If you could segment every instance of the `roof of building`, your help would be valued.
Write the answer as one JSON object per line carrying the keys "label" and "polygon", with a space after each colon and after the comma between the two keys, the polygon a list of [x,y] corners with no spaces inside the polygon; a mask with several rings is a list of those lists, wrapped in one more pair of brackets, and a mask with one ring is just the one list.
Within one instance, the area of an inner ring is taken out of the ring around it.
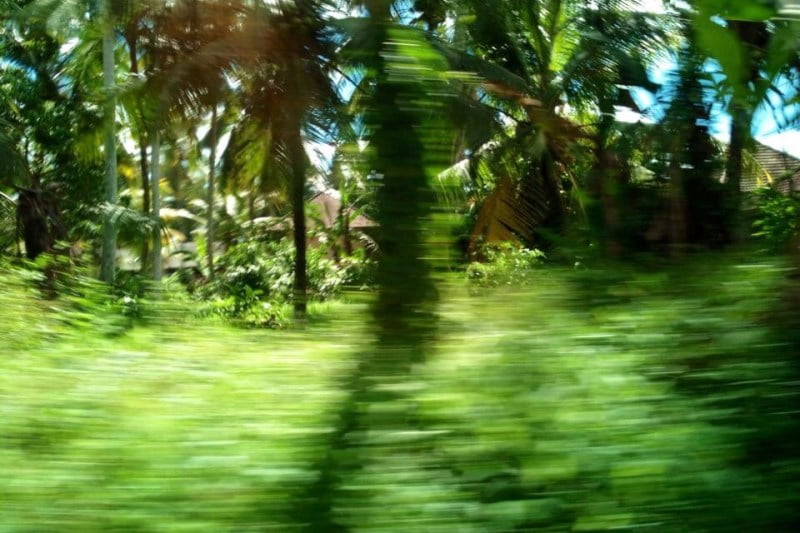
{"label": "roof of building", "polygon": [[[319,219],[326,228],[330,228],[334,226],[342,206],[341,200],[331,193],[327,192],[320,192],[313,197],[310,201],[311,205],[316,207],[319,213]],[[356,229],[367,228],[375,226],[374,222],[368,218],[362,215],[356,215],[350,222],[349,227]],[[344,209],[349,213],[353,212],[353,208]]]}
{"label": "roof of building", "polygon": [[800,159],[760,143],[756,143],[756,147],[752,155],[752,165],[744,164],[747,169],[743,177],[741,188],[745,191],[752,191],[765,182],[771,184],[783,192],[795,191],[800,190]]}

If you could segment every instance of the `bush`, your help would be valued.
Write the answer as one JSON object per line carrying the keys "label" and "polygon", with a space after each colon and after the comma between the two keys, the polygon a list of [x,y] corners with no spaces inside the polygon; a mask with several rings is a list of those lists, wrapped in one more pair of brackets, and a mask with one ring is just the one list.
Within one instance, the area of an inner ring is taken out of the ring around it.
{"label": "bush", "polygon": [[96,278],[96,269],[93,265],[72,259],[64,254],[42,254],[34,261],[23,261],[23,267],[8,268],[6,276],[14,274],[27,284],[47,306],[55,322],[72,330],[89,330],[112,336],[124,333],[136,324],[151,320],[160,321],[166,313],[172,321],[178,316],[189,316],[188,295],[176,277],[168,277],[155,286],[150,278],[138,272],[118,271],[114,285],[110,286]]}
{"label": "bush", "polygon": [[14,345],[18,335],[26,336],[32,345],[45,340],[52,340],[65,334],[97,334],[113,336],[123,333],[133,325],[133,321],[141,312],[140,297],[134,298],[93,278],[91,269],[74,263],[65,255],[42,254],[35,260],[0,264],[0,282],[4,287],[6,317],[18,319],[18,324],[7,324],[8,328],[0,333],[3,342]]}
{"label": "bush", "polygon": [[784,249],[789,246],[800,230],[800,201],[796,196],[786,195],[772,188],[765,187],[759,189],[754,193],[755,211],[755,219],[753,223],[753,236],[765,242],[770,248],[778,250]]}
{"label": "bush", "polygon": [[[215,279],[198,289],[198,297],[211,302],[206,312],[245,322],[250,325],[277,327],[285,322],[286,314],[283,306],[292,301],[294,254],[293,243],[287,239],[269,242],[257,241],[244,242],[229,249],[217,261]],[[328,258],[323,248],[310,248],[307,252],[307,269],[309,298],[317,300],[324,300],[336,296],[346,286],[362,286],[371,283],[371,263],[362,255],[345,258],[338,264]]]}
{"label": "bush", "polygon": [[486,246],[481,254],[486,258],[486,262],[472,262],[467,268],[467,275],[470,283],[479,286],[493,286],[517,284],[526,282],[534,269],[542,264],[546,255],[538,249],[527,249],[511,243],[502,243],[497,245]]}

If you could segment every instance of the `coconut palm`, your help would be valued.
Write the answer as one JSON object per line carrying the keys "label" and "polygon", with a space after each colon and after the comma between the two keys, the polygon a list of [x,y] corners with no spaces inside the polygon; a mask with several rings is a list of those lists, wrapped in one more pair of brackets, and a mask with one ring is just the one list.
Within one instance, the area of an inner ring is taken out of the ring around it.
{"label": "coconut palm", "polygon": [[214,277],[215,215],[218,159],[217,147],[221,131],[219,120],[219,109],[223,104],[229,89],[225,73],[230,64],[230,57],[219,58],[212,53],[204,54],[213,46],[230,38],[243,8],[242,2],[207,2],[191,0],[185,0],[165,5],[154,13],[152,34],[157,36],[156,42],[150,43],[147,49],[152,58],[153,67],[148,79],[147,91],[157,99],[155,117],[175,115],[184,121],[192,115],[192,120],[202,122],[209,121],[208,133],[203,143],[209,151],[206,191],[206,261],[209,278]]}
{"label": "coconut palm", "polygon": [[[150,162],[155,154],[151,153],[148,159],[148,148],[152,146],[155,152],[161,126],[155,119],[157,114],[154,110],[153,96],[149,90],[157,63],[156,57],[159,27],[155,23],[168,4],[163,0],[139,0],[132,4],[125,18],[120,25],[120,34],[127,50],[128,63],[127,67],[131,80],[132,89],[121,93],[121,104],[125,110],[129,119],[131,132],[137,143],[142,195],[142,212],[153,219],[153,224],[158,225],[158,207],[154,205],[151,210],[151,197],[154,204],[158,193],[150,184],[155,180],[157,184],[158,170],[150,168]],[[161,268],[160,252],[156,254],[155,249],[161,246],[160,230],[156,228],[153,238],[152,266],[148,261],[150,244],[150,239],[145,238],[142,243],[140,258],[141,270],[145,271],[151,265],[154,278],[160,276],[155,272]]]}
{"label": "coconut palm", "polygon": [[488,187],[479,182],[477,188],[490,191],[488,196],[483,195],[471,239],[473,251],[482,242],[518,240],[528,244],[543,236],[542,228],[558,230],[564,226],[567,213],[562,183],[563,178],[576,179],[571,172],[575,147],[580,142],[592,146],[595,153],[595,170],[586,191],[601,211],[603,193],[613,169],[605,168],[613,159],[607,156],[608,142],[613,128],[615,105],[633,105],[627,89],[633,86],[653,89],[642,66],[668,44],[671,30],[664,16],[640,12],[634,9],[636,2],[621,0],[590,2],[551,0],[487,2],[466,0],[456,3],[468,16],[460,33],[468,43],[469,54],[448,49],[443,51],[453,67],[478,73],[484,81],[475,95],[484,104],[490,105],[505,124],[504,132],[491,143],[468,151],[468,163],[460,166],[473,177],[487,176],[497,185]]}
{"label": "coconut palm", "polygon": [[27,2],[20,2],[0,16],[0,55],[3,65],[0,75],[0,149],[4,163],[0,184],[6,191],[15,191],[19,199],[17,208],[21,234],[26,237],[26,253],[32,257],[52,249],[56,241],[64,236],[63,213],[71,226],[75,227],[82,202],[93,199],[100,182],[92,157],[97,149],[85,150],[83,139],[90,137],[97,118],[95,113],[87,108],[87,98],[83,88],[73,81],[70,71],[65,68],[59,40],[49,32],[43,20],[32,16]]}
{"label": "coconut palm", "polygon": [[85,21],[88,17],[95,24],[84,27],[84,31],[91,33],[96,29],[100,31],[102,45],[104,152],[105,168],[104,195],[106,205],[104,211],[102,248],[101,279],[112,284],[115,278],[116,244],[117,230],[116,226],[118,197],[117,192],[117,153],[116,120],[117,103],[116,94],[116,65],[115,61],[116,39],[115,25],[127,13],[131,6],[130,1],[93,0],[69,0],[65,1],[35,0],[25,10],[25,15],[47,21],[56,32],[68,33],[74,26],[69,23],[75,20]]}
{"label": "coconut palm", "polygon": [[[697,0],[692,3],[693,22],[699,43],[704,52],[718,64],[725,79],[718,85],[720,100],[726,101],[731,118],[730,141],[725,173],[732,216],[735,220],[741,204],[741,183],[745,152],[751,140],[754,114],[762,106],[769,105],[772,97],[785,102],[787,96],[780,87],[780,81],[797,75],[800,70],[800,44],[797,39],[800,21],[778,18],[780,3],[751,0],[729,3],[718,0]],[[737,227],[735,233],[740,237],[741,230]]]}
{"label": "coconut palm", "polygon": [[[237,13],[239,23],[234,30],[198,48],[178,70],[176,81],[171,86],[179,101],[185,99],[190,103],[208,92],[207,80],[189,75],[189,72],[206,72],[205,78],[235,73],[240,85],[237,92],[241,101],[242,116],[232,133],[234,156],[240,163],[228,163],[231,172],[251,172],[243,179],[252,182],[259,176],[262,183],[275,182],[275,178],[282,178],[287,185],[292,211],[294,241],[296,249],[294,271],[294,305],[296,317],[304,316],[306,309],[306,220],[304,205],[309,162],[304,147],[304,140],[328,140],[336,124],[338,99],[329,75],[332,62],[331,41],[325,36],[322,15],[326,2],[315,0],[256,2],[246,5],[227,3],[227,8]],[[238,179],[227,175],[226,180]]]}

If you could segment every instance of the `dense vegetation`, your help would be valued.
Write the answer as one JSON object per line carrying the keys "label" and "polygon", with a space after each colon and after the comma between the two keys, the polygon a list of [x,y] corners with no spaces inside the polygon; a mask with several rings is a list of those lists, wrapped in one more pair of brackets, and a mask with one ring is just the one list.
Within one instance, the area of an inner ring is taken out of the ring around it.
{"label": "dense vegetation", "polygon": [[[656,272],[618,267],[612,273],[555,268],[540,269],[533,284],[481,289],[467,298],[462,281],[450,281],[441,295],[440,330],[431,358],[402,380],[408,396],[372,408],[415,415],[415,425],[402,431],[369,432],[363,445],[351,448],[340,461],[359,464],[331,494],[336,522],[355,530],[488,531],[654,528],[664,531],[771,531],[792,529],[798,504],[797,395],[796,339],[785,335],[796,322],[781,300],[787,268],[781,261],[748,257],[695,260],[692,265]],[[108,310],[74,307],[53,310],[20,275],[3,275],[2,311],[5,356],[0,364],[2,408],[0,468],[7,474],[0,483],[2,523],[8,530],[301,530],[310,520],[304,509],[346,395],[345,384],[363,350],[371,350],[364,306],[351,303],[314,308],[307,330],[246,331],[189,317],[181,302],[144,303],[147,321],[120,338]]]}
{"label": "dense vegetation", "polygon": [[800,103],[800,23],[786,3],[769,0],[351,0],[0,0],[0,418],[0,530],[547,531],[637,529],[668,531],[776,531],[797,529],[800,354],[800,164],[779,176],[759,162],[755,133],[767,121],[788,132],[797,127]]}

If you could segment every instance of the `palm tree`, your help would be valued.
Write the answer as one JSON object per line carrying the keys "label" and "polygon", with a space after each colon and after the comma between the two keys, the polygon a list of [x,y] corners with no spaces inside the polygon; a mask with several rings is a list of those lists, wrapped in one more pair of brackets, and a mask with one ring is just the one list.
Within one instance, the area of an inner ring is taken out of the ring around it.
{"label": "palm tree", "polygon": [[[158,210],[154,205],[151,210],[151,199],[158,191],[151,191],[151,182],[154,178],[149,166],[148,149],[151,145],[155,148],[159,132],[154,120],[158,113],[154,110],[152,101],[153,95],[152,87],[158,61],[155,55],[158,49],[158,27],[155,23],[168,4],[163,0],[138,0],[130,9],[122,24],[120,32],[128,53],[128,69],[134,89],[122,94],[121,104],[126,110],[130,119],[132,132],[138,144],[139,152],[139,163],[142,193],[142,211],[146,217],[154,217],[154,223],[158,221]],[[143,273],[150,267],[155,268],[155,264],[149,265],[150,247],[150,239],[145,238],[142,243],[140,258],[141,269]],[[153,237],[153,247],[160,246],[161,241],[158,232]],[[160,255],[154,253],[152,259],[160,264]]]}
{"label": "palm tree", "polygon": [[[729,101],[728,108],[731,118],[730,141],[725,171],[731,215],[734,221],[734,238],[742,238],[742,232],[738,223],[741,200],[741,181],[743,170],[744,153],[752,138],[753,117],[758,108],[769,101],[770,94],[784,101],[786,97],[778,87],[781,79],[800,71],[800,50],[796,38],[800,25],[796,20],[771,20],[779,14],[777,3],[751,0],[725,4],[710,0],[698,0],[693,3],[693,20],[698,42],[703,51],[718,63],[725,77],[724,82],[720,84],[720,99]],[[727,20],[724,26],[719,23],[720,18]]]}
{"label": "palm tree", "polygon": [[97,186],[101,185],[92,157],[96,152],[96,143],[90,143],[88,152],[82,149],[82,138],[94,130],[93,124],[98,120],[95,113],[87,109],[85,88],[75,81],[70,70],[64,68],[64,58],[60,50],[60,41],[48,29],[43,18],[36,17],[31,5],[10,4],[10,9],[0,17],[0,54],[2,58],[0,105],[0,149],[4,163],[0,183],[7,191],[13,190],[18,194],[17,211],[20,224],[19,231],[25,239],[27,256],[33,258],[43,252],[53,252],[55,243],[66,236],[64,214],[74,224],[81,203],[94,198]]}
{"label": "palm tree", "polygon": [[234,0],[229,2],[206,2],[198,0],[182,0],[166,6],[155,15],[153,32],[159,36],[159,41],[150,47],[150,52],[154,59],[154,72],[151,78],[151,92],[156,93],[161,102],[159,106],[162,110],[168,110],[185,118],[194,112],[196,120],[203,121],[210,116],[208,133],[204,142],[209,149],[208,175],[206,190],[206,261],[209,278],[213,278],[215,271],[214,263],[216,190],[217,148],[220,134],[219,109],[229,91],[226,70],[230,65],[231,57],[217,57],[213,48],[230,38],[243,8],[242,3]]}
{"label": "palm tree", "polygon": [[161,150],[160,139],[160,132],[157,126],[155,126],[151,135],[151,153],[150,174],[149,178],[152,195],[153,244],[152,261],[152,273],[154,281],[161,281],[162,273],[162,254],[161,219],[160,214],[161,210],[160,187],[160,154]]}
{"label": "palm tree", "polygon": [[579,141],[594,145],[595,169],[586,191],[598,213],[593,219],[609,218],[609,203],[603,201],[615,170],[606,166],[614,159],[609,156],[607,143],[613,129],[615,106],[630,103],[626,88],[633,86],[652,88],[642,65],[668,44],[669,30],[665,17],[633,11],[631,3],[624,0],[603,0],[591,3],[568,0],[507,0],[489,3],[478,0],[466,0],[458,4],[472,15],[463,31],[471,54],[446,51],[453,65],[479,74],[485,81],[477,96],[503,115],[505,133],[497,136],[492,144],[472,148],[467,167],[471,175],[488,174],[496,185],[483,200],[471,238],[473,252],[481,242],[512,239],[528,244],[544,235],[543,228],[559,231],[565,225],[567,213],[561,180],[568,177],[576,184],[576,177],[571,171],[574,149]]}
{"label": "palm tree", "polygon": [[116,271],[116,239],[117,233],[115,212],[118,206],[117,187],[116,93],[116,68],[115,61],[116,37],[115,24],[130,6],[129,1],[115,2],[108,0],[101,0],[97,2],[89,0],[70,0],[62,2],[55,2],[51,0],[35,0],[26,8],[25,13],[47,20],[58,31],[63,31],[69,27],[69,21],[77,19],[83,21],[88,13],[102,32],[103,97],[103,115],[104,133],[103,137],[105,168],[104,191],[105,204],[103,223],[102,257],[100,278],[108,283],[114,283]]}
{"label": "palm tree", "polygon": [[250,86],[257,89],[246,94],[245,115],[270,133],[271,138],[266,144],[266,149],[273,157],[265,157],[265,165],[277,165],[278,171],[287,177],[292,214],[295,251],[294,272],[294,311],[296,317],[303,318],[306,312],[307,285],[306,264],[306,218],[305,207],[307,178],[309,163],[304,146],[304,139],[324,141],[337,128],[339,100],[331,83],[332,42],[325,37],[322,13],[325,3],[317,0],[298,0],[279,3],[275,6],[264,6],[256,12],[255,25],[248,29],[256,39],[254,45],[256,65],[255,74]]}
{"label": "palm tree", "polygon": [[[105,200],[110,207],[117,203],[117,147],[115,127],[116,118],[115,73],[115,32],[112,15],[111,0],[104,0],[101,18],[103,27],[102,53],[103,57],[103,75],[105,99],[104,112],[104,143],[105,165]],[[116,270],[116,226],[112,210],[108,209],[104,221],[102,262],[101,267],[101,279],[110,284],[114,283]]]}
{"label": "palm tree", "polygon": [[[204,72],[232,73],[239,81],[238,97],[241,101],[241,118],[232,133],[234,148],[241,146],[235,157],[248,160],[246,165],[227,164],[228,168],[246,168],[252,174],[244,180],[253,183],[258,175],[262,184],[281,176],[287,185],[292,211],[295,250],[294,275],[294,310],[297,317],[302,318],[306,311],[306,236],[305,193],[309,164],[303,141],[329,139],[336,123],[338,99],[329,75],[332,62],[332,42],[325,37],[322,13],[326,2],[317,0],[287,0],[278,2],[256,3],[246,8],[240,5],[227,7],[240,15],[239,24],[234,30],[197,49],[191,59],[182,64],[180,78],[187,82],[182,93],[190,100],[208,92],[208,87],[191,80],[187,73],[196,70]],[[225,180],[235,180],[233,176],[226,176]],[[254,169],[253,161],[260,162]]]}
{"label": "palm tree", "polygon": [[[381,402],[403,401],[407,389],[399,386],[414,364],[425,360],[428,345],[436,331],[435,309],[436,295],[427,238],[432,233],[434,196],[431,188],[432,168],[445,165],[450,154],[451,132],[443,127],[437,116],[444,107],[442,93],[451,91],[441,76],[447,69],[447,63],[419,31],[397,22],[393,14],[393,0],[366,0],[357,4],[366,9],[364,16],[336,21],[335,26],[346,34],[340,58],[349,68],[363,74],[359,106],[368,145],[366,162],[371,170],[375,204],[374,216],[378,225],[376,239],[379,251],[377,276],[378,294],[372,309],[375,326],[375,345],[366,350],[346,385],[349,395],[341,410],[340,423],[318,468],[317,480],[303,496],[296,513],[307,523],[307,531],[346,531],[347,527],[339,523],[332,512],[340,479],[344,479],[369,458],[358,455],[371,450],[367,435],[379,435],[407,429],[418,422],[411,413],[398,417],[395,412],[367,408]],[[402,442],[391,449],[411,453]]]}

